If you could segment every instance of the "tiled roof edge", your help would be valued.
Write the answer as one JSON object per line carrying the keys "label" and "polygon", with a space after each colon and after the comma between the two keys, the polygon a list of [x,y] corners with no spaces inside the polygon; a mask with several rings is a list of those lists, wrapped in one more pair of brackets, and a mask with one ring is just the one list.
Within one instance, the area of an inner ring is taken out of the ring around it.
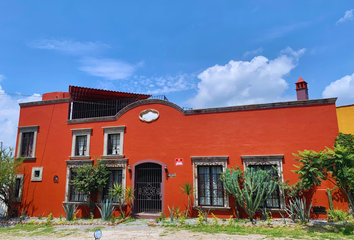
{"label": "tiled roof edge", "polygon": [[59,103],[70,102],[71,100],[71,98],[62,98],[60,99],[49,100],[39,101],[29,102],[19,103],[20,107],[35,106],[39,105],[54,104]]}

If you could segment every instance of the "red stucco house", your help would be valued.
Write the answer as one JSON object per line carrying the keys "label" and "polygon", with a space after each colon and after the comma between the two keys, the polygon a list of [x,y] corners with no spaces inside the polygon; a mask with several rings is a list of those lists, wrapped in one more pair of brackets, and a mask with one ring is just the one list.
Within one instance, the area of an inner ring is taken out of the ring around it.
{"label": "red stucco house", "polygon": [[[297,182],[297,175],[293,172],[295,163],[293,153],[305,149],[322,150],[326,146],[332,146],[338,131],[335,98],[308,100],[307,84],[300,78],[297,84],[297,101],[201,109],[184,109],[162,97],[153,98],[149,95],[118,92],[73,86],[69,86],[69,92],[55,92],[44,94],[42,101],[21,104],[16,151],[16,157],[24,156],[23,173],[18,176],[18,189],[14,196],[21,208],[26,208],[29,215],[33,216],[44,215],[52,210],[55,217],[64,214],[62,204],[72,202],[83,206],[87,203],[85,197],[70,186],[73,168],[94,163],[95,159],[103,159],[111,173],[109,183],[118,182],[125,186],[134,186],[136,199],[132,212],[138,216],[152,215],[163,211],[167,212],[168,206],[176,206],[186,209],[187,198],[183,197],[180,188],[183,182],[192,182],[195,190],[192,206],[201,206],[211,210],[216,215],[234,215],[233,200],[226,192],[218,177],[228,167],[240,166],[244,168],[252,166],[259,166],[266,169],[275,166],[283,173],[282,181]],[[277,211],[284,209],[284,197],[282,192],[278,190],[266,201],[267,209]],[[315,190],[312,200],[314,206],[328,206],[328,199],[325,190],[332,185],[328,183]],[[346,199],[334,199],[334,208],[347,209]],[[97,202],[107,197],[107,188],[99,190]]]}

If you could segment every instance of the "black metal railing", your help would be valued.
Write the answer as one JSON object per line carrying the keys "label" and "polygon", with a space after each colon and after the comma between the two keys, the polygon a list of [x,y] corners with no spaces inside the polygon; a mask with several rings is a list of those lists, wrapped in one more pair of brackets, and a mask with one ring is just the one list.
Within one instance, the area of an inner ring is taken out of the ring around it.
{"label": "black metal railing", "polygon": [[[75,119],[90,118],[99,117],[112,116],[116,115],[119,111],[128,105],[134,102],[139,101],[144,99],[134,98],[127,98],[123,99],[119,99],[102,101],[90,102],[74,101],[70,103],[69,110],[69,114],[68,119]],[[148,99],[158,99],[168,101],[165,95],[156,95],[158,96],[153,96]]]}

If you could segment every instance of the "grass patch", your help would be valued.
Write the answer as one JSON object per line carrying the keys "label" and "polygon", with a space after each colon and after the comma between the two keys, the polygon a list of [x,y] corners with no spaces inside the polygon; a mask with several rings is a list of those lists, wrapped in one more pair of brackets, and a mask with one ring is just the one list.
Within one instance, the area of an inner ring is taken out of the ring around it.
{"label": "grass patch", "polygon": [[134,218],[130,217],[129,219],[123,222],[123,223],[127,223],[134,222],[137,220]]}
{"label": "grass patch", "polygon": [[97,230],[101,230],[105,228],[106,227],[99,226],[94,228],[90,229],[92,228],[85,229],[85,232],[91,232],[92,231],[93,232]]}
{"label": "grass patch", "polygon": [[42,235],[51,234],[56,232],[54,227],[53,226],[41,225],[19,225],[19,224],[13,227],[6,227],[0,228],[0,235],[5,234],[13,236],[28,236],[26,235],[33,236]]}
{"label": "grass patch", "polygon": [[184,226],[180,227],[174,226],[165,226],[168,228],[176,229],[175,228],[197,232],[202,232],[211,234],[224,233],[232,235],[242,235],[255,234],[264,235],[268,237],[282,238],[305,239],[327,239],[331,240],[344,239],[354,239],[354,226],[352,223],[350,226],[338,225],[339,226],[325,228],[321,226],[313,226],[304,228],[298,227],[295,228],[283,227],[266,228],[260,227],[243,227],[238,225],[234,226],[213,226],[209,225],[199,226]]}

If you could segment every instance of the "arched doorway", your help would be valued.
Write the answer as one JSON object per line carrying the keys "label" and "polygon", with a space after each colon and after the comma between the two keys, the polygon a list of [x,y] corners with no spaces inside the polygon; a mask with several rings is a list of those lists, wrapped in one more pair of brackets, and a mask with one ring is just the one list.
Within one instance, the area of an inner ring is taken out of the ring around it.
{"label": "arched doorway", "polygon": [[164,194],[164,184],[162,163],[152,160],[145,160],[138,163],[134,164],[134,175],[135,199],[134,210],[135,214],[146,214],[146,215],[159,213],[163,211],[164,203],[163,192]]}

